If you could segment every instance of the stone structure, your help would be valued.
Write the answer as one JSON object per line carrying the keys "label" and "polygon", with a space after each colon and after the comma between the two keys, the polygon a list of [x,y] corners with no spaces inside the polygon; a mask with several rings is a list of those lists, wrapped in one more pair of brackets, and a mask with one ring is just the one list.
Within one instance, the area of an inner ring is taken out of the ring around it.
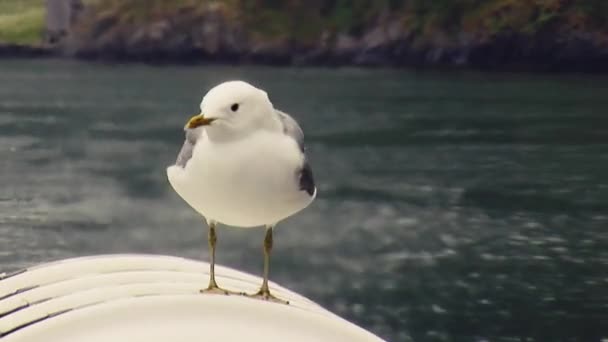
{"label": "stone structure", "polygon": [[46,22],[45,43],[51,45],[58,45],[69,33],[70,28],[74,22],[77,15],[83,7],[81,0],[45,0],[46,6]]}

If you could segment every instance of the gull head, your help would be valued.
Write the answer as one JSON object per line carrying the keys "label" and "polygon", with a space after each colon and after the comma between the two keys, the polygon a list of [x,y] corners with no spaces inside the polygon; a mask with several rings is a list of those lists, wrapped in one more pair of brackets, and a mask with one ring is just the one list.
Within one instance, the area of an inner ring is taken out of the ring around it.
{"label": "gull head", "polygon": [[274,112],[273,106],[266,92],[242,81],[229,81],[218,85],[213,88],[204,96],[200,105],[201,113],[192,117],[186,124],[185,129],[190,130],[203,127],[211,140],[228,140],[240,138],[258,130],[265,129],[273,130],[280,124]]}

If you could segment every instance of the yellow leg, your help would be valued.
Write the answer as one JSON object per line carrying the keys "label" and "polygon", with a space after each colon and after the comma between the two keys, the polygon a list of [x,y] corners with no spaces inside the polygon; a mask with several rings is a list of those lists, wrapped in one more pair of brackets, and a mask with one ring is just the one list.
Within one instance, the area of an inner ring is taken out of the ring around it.
{"label": "yellow leg", "polygon": [[243,293],[231,291],[220,288],[217,284],[215,278],[215,253],[217,242],[216,226],[215,222],[210,222],[209,225],[208,237],[208,241],[210,256],[210,277],[208,287],[200,290],[201,293],[224,294],[224,295],[233,294],[241,294]]}
{"label": "yellow leg", "polygon": [[289,304],[289,302],[278,298],[271,294],[269,289],[268,282],[269,275],[270,257],[271,252],[273,245],[273,241],[272,226],[267,226],[266,231],[263,247],[264,257],[263,282],[259,291],[252,295],[248,295],[251,297],[258,298],[279,303]]}

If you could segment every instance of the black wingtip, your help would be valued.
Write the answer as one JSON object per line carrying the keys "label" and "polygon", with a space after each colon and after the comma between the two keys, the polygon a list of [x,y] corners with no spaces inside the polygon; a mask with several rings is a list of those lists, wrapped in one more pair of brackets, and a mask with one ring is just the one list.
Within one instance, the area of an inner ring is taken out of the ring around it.
{"label": "black wingtip", "polygon": [[312,170],[309,164],[305,162],[299,174],[299,184],[300,190],[306,191],[310,196],[313,196],[315,191],[315,184],[313,175]]}

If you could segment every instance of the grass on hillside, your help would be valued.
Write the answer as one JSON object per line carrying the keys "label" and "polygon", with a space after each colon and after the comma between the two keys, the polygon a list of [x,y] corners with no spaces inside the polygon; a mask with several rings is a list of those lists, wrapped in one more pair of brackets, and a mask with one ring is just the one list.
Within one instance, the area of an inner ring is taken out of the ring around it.
{"label": "grass on hillside", "polygon": [[44,28],[44,0],[0,0],[0,43],[10,43],[26,45],[34,45],[39,44],[42,40]]}

